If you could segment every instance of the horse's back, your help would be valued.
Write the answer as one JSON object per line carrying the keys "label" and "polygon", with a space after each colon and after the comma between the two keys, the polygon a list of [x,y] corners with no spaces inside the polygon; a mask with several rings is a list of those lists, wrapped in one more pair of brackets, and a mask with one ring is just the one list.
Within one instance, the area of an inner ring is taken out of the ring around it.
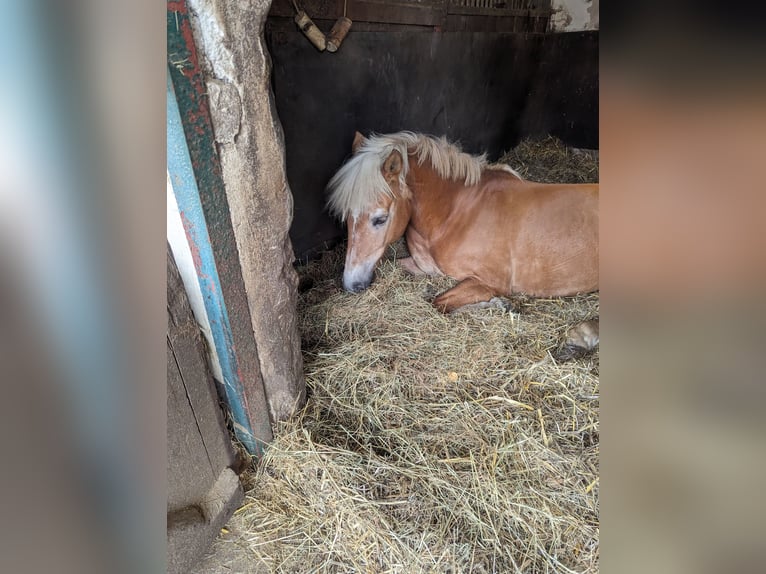
{"label": "horse's back", "polygon": [[517,214],[518,229],[511,248],[515,263],[511,289],[541,296],[563,296],[598,290],[599,225],[598,206],[599,184],[539,184],[527,182],[525,189],[509,202],[508,212]]}
{"label": "horse's back", "polygon": [[[521,180],[506,172],[491,173],[482,182],[466,212],[466,219],[470,220],[470,232],[463,234],[462,244],[454,250],[457,265],[465,267],[466,275],[486,277],[488,282],[507,293],[522,292],[537,296],[564,296],[598,289],[598,184],[544,184]],[[468,261],[472,266],[471,270],[466,268]]]}

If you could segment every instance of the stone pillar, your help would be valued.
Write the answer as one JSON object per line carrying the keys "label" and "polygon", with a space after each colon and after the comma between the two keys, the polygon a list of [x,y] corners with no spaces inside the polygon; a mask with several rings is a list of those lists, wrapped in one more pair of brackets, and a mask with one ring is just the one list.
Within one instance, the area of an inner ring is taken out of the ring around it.
{"label": "stone pillar", "polygon": [[271,3],[266,0],[187,0],[191,10],[195,39],[205,73],[213,124],[252,320],[267,400],[273,422],[287,418],[305,401],[305,382],[303,377],[299,335],[295,315],[297,292],[297,275],[293,267],[294,254],[288,234],[292,219],[293,201],[286,177],[283,131],[277,116],[270,84],[271,62],[263,37],[263,28]]}

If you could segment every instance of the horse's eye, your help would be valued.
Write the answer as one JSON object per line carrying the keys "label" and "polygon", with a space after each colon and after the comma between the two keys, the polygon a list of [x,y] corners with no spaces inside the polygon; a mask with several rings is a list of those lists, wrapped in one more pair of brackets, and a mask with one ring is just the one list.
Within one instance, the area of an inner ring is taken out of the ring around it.
{"label": "horse's eye", "polygon": [[386,223],[388,217],[387,213],[383,215],[377,216],[372,219],[371,222],[374,227],[379,227]]}

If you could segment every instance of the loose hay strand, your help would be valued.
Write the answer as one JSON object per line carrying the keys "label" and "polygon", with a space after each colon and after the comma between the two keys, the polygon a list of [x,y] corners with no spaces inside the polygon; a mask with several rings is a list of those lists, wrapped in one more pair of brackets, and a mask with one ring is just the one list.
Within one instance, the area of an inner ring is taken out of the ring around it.
{"label": "loose hay strand", "polygon": [[[598,487],[598,352],[577,361],[557,363],[550,354],[567,328],[598,315],[599,294],[556,299],[514,298],[512,311],[488,310],[445,316],[435,311],[428,301],[455,282],[448,278],[407,277],[394,261],[404,250],[401,244],[390,249],[371,288],[360,296],[343,292],[339,284],[344,255],[342,246],[300,269],[302,289],[298,311],[309,400],[295,419],[278,425],[274,439],[254,472],[244,477],[248,489],[245,502],[229,523],[230,532],[216,544],[237,544],[268,572],[598,572]],[[597,180],[598,168],[593,154],[575,153],[551,139],[540,142],[523,142],[503,158],[528,178],[548,162],[558,167],[546,180]]]}

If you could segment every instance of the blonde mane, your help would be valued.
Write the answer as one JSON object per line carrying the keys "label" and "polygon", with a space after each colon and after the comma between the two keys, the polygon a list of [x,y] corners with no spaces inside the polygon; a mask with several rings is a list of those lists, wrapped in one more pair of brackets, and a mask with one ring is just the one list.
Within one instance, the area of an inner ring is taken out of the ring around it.
{"label": "blonde mane", "polygon": [[367,210],[384,195],[393,196],[392,191],[381,173],[381,165],[395,149],[402,155],[403,165],[399,177],[399,183],[402,190],[406,190],[406,179],[409,169],[409,152],[414,153],[420,166],[427,161],[441,178],[457,181],[462,179],[467,187],[477,184],[484,169],[498,169],[508,171],[521,179],[520,175],[505,164],[487,164],[486,155],[474,156],[464,152],[456,145],[442,138],[405,131],[396,133],[385,135],[372,135],[364,140],[361,146],[349,161],[344,164],[328,183],[327,188],[329,193],[328,206],[330,213],[344,220],[350,214],[356,215]]}

